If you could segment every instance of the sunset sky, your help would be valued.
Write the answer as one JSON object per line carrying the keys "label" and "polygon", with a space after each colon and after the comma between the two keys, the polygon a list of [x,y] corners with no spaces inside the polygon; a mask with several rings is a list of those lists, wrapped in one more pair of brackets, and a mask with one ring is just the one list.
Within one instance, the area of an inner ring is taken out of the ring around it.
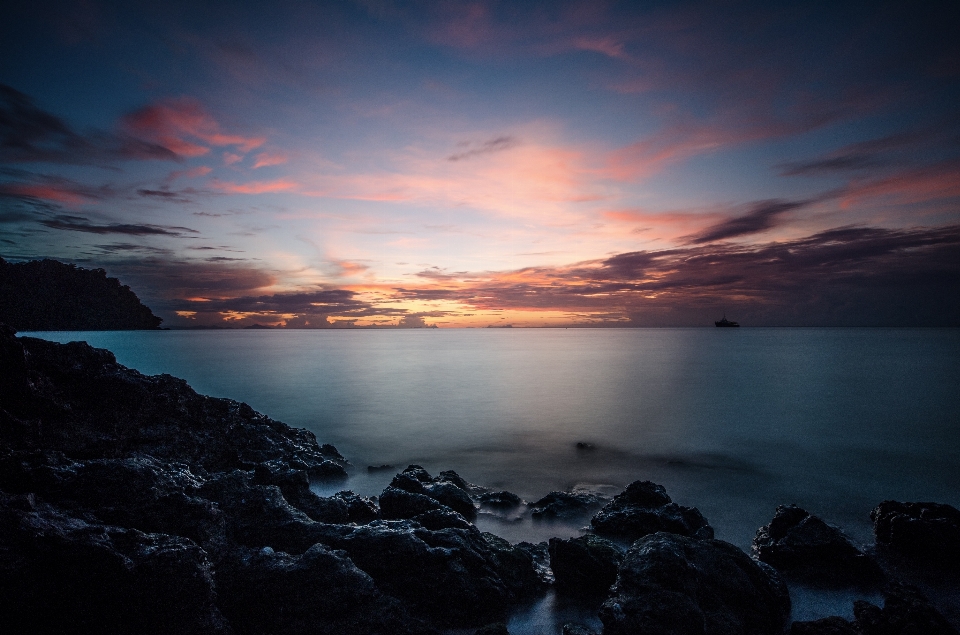
{"label": "sunset sky", "polygon": [[960,325],[960,42],[954,2],[913,3],[405,2],[23,2],[6,2],[0,33],[0,256],[11,261],[48,258],[105,269],[130,287],[170,326],[254,323],[306,327],[385,325],[418,326],[710,325],[724,313],[746,325]]}

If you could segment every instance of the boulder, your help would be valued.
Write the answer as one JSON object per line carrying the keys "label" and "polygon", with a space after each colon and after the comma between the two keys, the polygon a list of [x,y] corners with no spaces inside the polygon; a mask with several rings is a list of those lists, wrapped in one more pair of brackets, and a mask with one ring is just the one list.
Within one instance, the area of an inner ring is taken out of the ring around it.
{"label": "boulder", "polygon": [[284,497],[290,504],[306,514],[315,521],[330,523],[349,523],[349,509],[346,501],[332,497],[326,498],[316,495],[310,488],[310,480],[307,470],[293,468],[283,459],[275,459],[255,465],[253,483],[260,485],[275,485],[280,489]]}
{"label": "boulder", "polygon": [[917,588],[905,584],[893,583],[883,590],[884,604],[883,609],[868,602],[860,600],[854,602],[854,611],[855,619],[860,635],[957,635],[958,631],[944,618]]}
{"label": "boulder", "polygon": [[531,515],[534,520],[576,520],[601,507],[606,502],[604,498],[596,494],[585,492],[567,492],[555,491],[530,504]]}
{"label": "boulder", "polygon": [[379,498],[380,512],[383,519],[408,519],[430,511],[443,509],[444,506],[429,496],[419,493],[414,493],[391,485],[386,487]]}
{"label": "boulder", "polygon": [[735,546],[719,540],[691,538],[671,533],[659,532],[640,539],[631,546],[619,568],[617,581],[608,600],[601,606],[600,617],[604,625],[604,635],[625,635],[637,633],[652,635],[767,635],[783,632],[790,613],[790,600],[786,586],[772,567],[756,562]]}
{"label": "boulder", "polygon": [[870,513],[874,524],[874,533],[878,547],[894,551],[904,555],[922,560],[927,564],[939,564],[951,567],[960,566],[960,510],[948,505],[929,502],[909,502],[883,501]]}
{"label": "boulder", "polygon": [[11,633],[81,633],[100,634],[143,633],[149,634],[182,633],[187,634],[220,633],[226,635],[230,630],[216,605],[211,563],[203,549],[186,538],[99,524],[65,513],[31,495],[10,495],[0,492],[0,609],[0,623]]}
{"label": "boulder", "polygon": [[367,574],[357,568],[345,553],[316,544],[300,555],[291,555],[268,548],[258,549],[239,548],[218,564],[217,579],[223,613],[231,621],[238,635],[259,635],[266,632],[281,635],[336,635],[347,633],[358,635],[380,633],[415,634],[436,632],[423,623],[410,617],[399,601],[381,593]]}
{"label": "boulder", "polygon": [[623,559],[623,553],[611,542],[597,536],[589,534],[567,540],[552,537],[549,542],[550,565],[554,575],[557,591],[563,594],[593,596],[605,595],[616,580],[618,568]]}
{"label": "boulder", "polygon": [[491,491],[480,494],[477,499],[481,506],[496,509],[510,509],[518,507],[522,502],[521,498],[515,494],[507,491]]}
{"label": "boulder", "polygon": [[663,531],[698,538],[713,538],[714,534],[713,529],[702,514],[695,508],[685,507],[672,502],[663,486],[647,481],[635,481],[594,516],[591,522],[594,532],[600,535],[631,541],[650,534]]}
{"label": "boulder", "polygon": [[410,465],[402,472],[396,475],[391,482],[390,487],[413,494],[422,495],[432,498],[441,504],[457,512],[469,520],[474,520],[476,516],[476,508],[468,492],[466,482],[453,471],[442,472],[440,476],[435,479],[423,468],[417,465]]}
{"label": "boulder", "polygon": [[856,547],[842,531],[795,505],[777,507],[775,515],[771,522],[758,530],[753,542],[753,550],[757,558],[781,571],[812,581],[841,584],[875,584],[883,580],[884,574],[874,559]]}
{"label": "boulder", "polygon": [[379,509],[376,503],[369,498],[360,496],[349,490],[344,490],[336,493],[332,498],[342,501],[346,505],[348,517],[348,522],[359,524],[365,524],[377,519],[380,517]]}

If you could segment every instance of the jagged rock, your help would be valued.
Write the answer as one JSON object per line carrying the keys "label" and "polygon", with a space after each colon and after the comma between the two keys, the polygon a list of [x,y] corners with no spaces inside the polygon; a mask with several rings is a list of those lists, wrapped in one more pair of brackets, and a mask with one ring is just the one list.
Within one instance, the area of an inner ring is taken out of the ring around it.
{"label": "jagged rock", "polygon": [[[454,510],[469,520],[476,519],[476,508],[466,490],[466,482],[453,471],[445,471],[436,479],[432,478],[425,469],[417,465],[411,465],[394,477],[389,487],[404,491],[411,494],[422,495],[432,498],[441,504]],[[384,516],[386,518],[401,516]],[[381,510],[383,505],[381,500]]]}
{"label": "jagged rock", "polygon": [[201,495],[217,503],[225,515],[227,537],[231,542],[254,548],[268,546],[276,550],[294,554],[301,553],[317,542],[325,535],[323,525],[314,521],[308,516],[288,503],[277,486],[255,485],[251,473],[236,470],[231,472],[216,474],[201,487]]}
{"label": "jagged rock", "polygon": [[884,589],[884,605],[882,609],[868,602],[860,600],[854,602],[854,612],[856,623],[861,635],[957,635],[958,631],[940,614],[919,590],[911,586],[895,583]]}
{"label": "jagged rock", "polygon": [[496,564],[501,577],[517,597],[532,597],[546,590],[548,582],[544,579],[537,562],[540,557],[539,546],[523,543],[513,545],[506,540],[488,532],[483,532],[482,537],[489,548],[491,557]]}
{"label": "jagged rock", "polygon": [[478,497],[478,502],[483,506],[498,509],[511,509],[519,506],[522,502],[521,498],[515,494],[507,491],[491,491],[482,493]]}
{"label": "jagged rock", "polygon": [[425,528],[433,531],[450,528],[469,530],[475,527],[458,513],[448,508],[444,507],[439,509],[434,509],[410,518]]}
{"label": "jagged rock", "polygon": [[305,513],[312,519],[319,522],[334,523],[349,523],[349,508],[346,501],[332,497],[328,498],[320,497],[310,490],[310,481],[306,470],[295,469],[281,459],[275,459],[256,465],[254,471],[254,483],[262,485],[275,485],[280,489],[285,499],[292,505]]}
{"label": "jagged rock", "polygon": [[426,625],[411,618],[398,601],[382,594],[368,575],[357,568],[344,552],[332,550],[318,543],[300,555],[291,555],[269,549],[238,549],[218,564],[217,581],[224,615],[234,624],[238,635],[259,635],[265,633],[280,635],[327,635],[381,633],[416,634],[436,632]]}
{"label": "jagged rock", "polygon": [[714,531],[699,510],[673,503],[662,486],[648,481],[635,481],[594,516],[590,522],[596,534],[632,541],[652,533],[663,531],[698,538],[713,539]]}
{"label": "jagged rock", "polygon": [[332,498],[343,501],[347,508],[348,518],[348,522],[360,524],[365,524],[377,519],[380,517],[378,506],[369,498],[360,496],[349,490],[345,490],[336,493]]}
{"label": "jagged rock", "polygon": [[323,542],[333,548],[345,550],[357,566],[371,576],[381,590],[408,603],[415,614],[427,616],[442,624],[453,626],[475,626],[503,618],[511,604],[529,596],[532,590],[517,582],[518,576],[506,567],[479,531],[458,529],[428,530],[410,521],[375,521],[370,524],[356,527],[330,526]]}
{"label": "jagged rock", "polygon": [[790,631],[790,635],[861,635],[851,622],[840,617],[834,616],[824,618],[812,621],[793,622]]}
{"label": "jagged rock", "polygon": [[600,613],[605,635],[626,635],[636,633],[647,635],[766,635],[783,632],[790,611],[790,601],[787,588],[773,569],[762,563],[757,563],[735,546],[719,540],[691,538],[661,531],[643,538],[632,544],[619,568],[618,579]]}
{"label": "jagged rock", "polygon": [[567,540],[552,537],[549,542],[550,565],[554,574],[558,592],[573,595],[605,595],[616,580],[618,568],[623,559],[623,554],[612,542],[590,534]]}
{"label": "jagged rock", "polygon": [[823,582],[873,584],[883,580],[884,574],[874,559],[857,548],[839,529],[828,524],[818,517],[795,505],[781,506],[777,507],[775,516],[769,524],[759,529],[753,541],[753,550],[759,560],[767,563],[782,572],[789,572],[800,577]]}
{"label": "jagged rock", "polygon": [[871,513],[877,545],[929,563],[950,566],[960,565],[960,510],[948,505],[929,502],[906,503],[893,501],[883,501]]}
{"label": "jagged rock", "polygon": [[10,495],[0,492],[0,609],[0,624],[11,633],[77,633],[104,634],[139,633],[156,634],[175,633],[194,634],[231,632],[216,605],[211,565],[204,550],[185,538],[93,523],[64,513],[30,495]]}
{"label": "jagged rock", "polygon": [[602,506],[605,501],[602,497],[596,494],[584,492],[565,492],[555,491],[530,504],[531,516],[536,520],[574,520]]}
{"label": "jagged rock", "polygon": [[147,376],[118,364],[112,353],[80,342],[61,344],[33,338],[18,338],[1,333],[3,356],[16,360],[18,347],[22,350],[29,383],[28,393],[5,395],[2,408],[21,430],[4,430],[4,438],[13,450],[60,450],[73,459],[120,458],[138,454],[152,456],[163,462],[182,462],[203,470],[252,469],[256,464],[278,458],[316,478],[347,478],[344,469],[331,459],[331,451],[322,452],[312,432],[293,428],[256,412],[244,403],[198,395],[185,381],[166,375]]}
{"label": "jagged rock", "polygon": [[445,507],[434,499],[424,494],[410,492],[391,485],[384,489],[379,499],[379,503],[381,515],[384,519],[408,519],[430,511],[439,510]]}

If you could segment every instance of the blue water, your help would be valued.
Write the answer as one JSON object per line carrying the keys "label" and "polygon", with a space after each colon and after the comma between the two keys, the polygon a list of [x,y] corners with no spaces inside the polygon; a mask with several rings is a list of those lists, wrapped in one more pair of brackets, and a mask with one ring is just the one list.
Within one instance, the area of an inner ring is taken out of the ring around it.
{"label": "blue water", "polygon": [[[365,494],[378,494],[396,471],[413,462],[433,473],[452,468],[473,483],[514,491],[530,502],[551,491],[579,485],[614,493],[636,478],[662,483],[676,502],[700,508],[721,538],[747,549],[757,528],[770,520],[777,504],[796,503],[844,528],[856,541],[872,543],[869,511],[883,499],[930,500],[960,505],[960,329],[809,329],[745,328],[735,329],[571,329],[75,332],[30,334],[59,341],[84,340],[115,352],[119,362],[148,374],[167,373],[184,378],[200,393],[242,400],[273,418],[314,431],[321,442],[334,443],[354,466],[348,487]],[[583,524],[551,525],[481,515],[478,525],[514,541],[576,535]],[[366,465],[397,465],[397,470],[367,474]],[[801,618],[838,611],[828,606]],[[577,450],[576,442],[593,444],[593,450]],[[533,607],[530,617],[551,610]]]}

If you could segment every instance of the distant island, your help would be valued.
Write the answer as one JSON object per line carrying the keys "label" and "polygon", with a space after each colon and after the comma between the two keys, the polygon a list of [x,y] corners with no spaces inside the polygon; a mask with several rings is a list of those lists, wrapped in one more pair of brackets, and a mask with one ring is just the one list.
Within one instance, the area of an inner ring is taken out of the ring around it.
{"label": "distant island", "polygon": [[143,304],[132,290],[117,279],[108,277],[104,269],[87,269],[49,259],[11,264],[0,257],[0,321],[22,331],[65,330],[151,330],[159,328],[162,320]]}

